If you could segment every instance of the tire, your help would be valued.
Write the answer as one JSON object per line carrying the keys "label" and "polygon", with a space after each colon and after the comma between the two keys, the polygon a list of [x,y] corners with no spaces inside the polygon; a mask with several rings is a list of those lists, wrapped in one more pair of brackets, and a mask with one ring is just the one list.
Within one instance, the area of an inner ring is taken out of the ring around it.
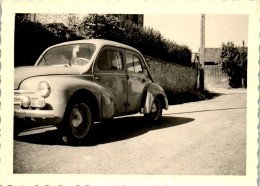
{"label": "tire", "polygon": [[62,138],[63,142],[67,144],[75,145],[80,144],[85,141],[88,136],[92,123],[93,125],[93,120],[92,113],[90,107],[90,105],[85,101],[73,101],[68,107],[68,108],[65,114],[64,119],[61,126]]}
{"label": "tire", "polygon": [[24,123],[22,119],[19,119],[14,117],[13,130],[14,138],[18,136],[20,132],[22,132],[24,125]]}
{"label": "tire", "polygon": [[155,122],[157,122],[161,119],[162,113],[162,105],[161,100],[157,97],[156,96],[151,106],[151,108],[150,113],[144,114],[144,117],[151,122],[157,123]]}

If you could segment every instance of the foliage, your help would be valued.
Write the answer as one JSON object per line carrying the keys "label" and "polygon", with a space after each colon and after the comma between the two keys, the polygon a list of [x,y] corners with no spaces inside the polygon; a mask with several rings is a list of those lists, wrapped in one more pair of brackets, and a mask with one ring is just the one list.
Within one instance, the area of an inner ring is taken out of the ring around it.
{"label": "foliage", "polygon": [[135,24],[130,21],[122,21],[120,15],[116,14],[105,14],[101,15],[95,14],[91,14],[80,21],[76,15],[72,14],[68,14],[68,27],[61,23],[42,24],[29,21],[30,14],[16,14],[15,31],[15,65],[30,65],[34,64],[38,57],[44,49],[54,44],[71,40],[97,38],[115,41],[126,44],[138,49],[144,54],[165,60],[171,62],[187,66],[191,66],[191,50],[186,46],[178,45],[176,42],[164,39],[160,32],[148,27],[149,28],[144,28]]}
{"label": "foliage", "polygon": [[17,14],[15,18],[16,18],[15,23],[15,59],[14,64],[15,66],[28,65],[33,65],[36,61],[40,54],[48,47],[55,44],[66,41],[71,40],[79,39],[79,37],[62,24],[53,23],[51,24],[44,24],[31,22],[28,17],[28,14]]}
{"label": "foliage", "polygon": [[81,32],[80,27],[81,26],[79,26],[82,22],[79,17],[79,14],[71,13],[70,12],[67,16],[68,29],[75,33],[77,33],[77,34]]}
{"label": "foliage", "polygon": [[59,40],[65,41],[70,39],[76,36],[75,35],[71,30],[70,30],[62,23],[52,23],[48,24],[44,25],[44,26],[47,30],[53,34],[58,38],[59,38]]}
{"label": "foliage", "polygon": [[77,34],[82,37],[87,38],[99,38],[111,40],[126,44],[138,49],[144,54],[159,58],[168,61],[180,64],[182,65],[191,66],[191,50],[187,46],[183,46],[179,45],[175,42],[168,40],[164,39],[160,32],[148,27],[149,28],[144,28],[135,24],[130,21],[121,21],[119,15],[115,14],[107,14],[103,15],[91,14],[83,20],[82,24],[79,27]]}
{"label": "foliage", "polygon": [[91,14],[83,20],[82,24],[78,27],[80,27],[82,32],[80,33],[86,38],[98,38],[109,39],[115,37],[115,31],[119,25],[119,21],[118,17],[112,17],[115,19],[111,19],[112,16],[110,14],[104,15]]}
{"label": "foliage", "polygon": [[246,86],[247,74],[247,49],[248,48],[235,46],[231,41],[226,44],[223,43],[218,55],[218,62],[221,66],[222,70],[227,73],[230,79],[229,83],[231,87],[236,88],[241,87],[242,85],[242,81],[244,81],[244,86]]}

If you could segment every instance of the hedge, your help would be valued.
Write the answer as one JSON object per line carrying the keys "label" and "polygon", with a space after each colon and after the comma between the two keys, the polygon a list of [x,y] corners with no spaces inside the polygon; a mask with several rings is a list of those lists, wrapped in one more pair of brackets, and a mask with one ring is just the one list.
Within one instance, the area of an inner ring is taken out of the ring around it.
{"label": "hedge", "polygon": [[148,27],[148,28],[136,25],[130,21],[121,21],[119,15],[112,14],[108,14],[102,15],[93,14],[85,18],[85,19],[79,27],[77,34],[82,37],[87,38],[99,38],[111,40],[130,45],[140,50],[143,54],[148,55],[165,60],[171,62],[187,66],[191,66],[191,57],[192,53],[190,49],[186,46],[180,45],[173,41],[167,40],[157,31],[152,28]]}
{"label": "hedge", "polygon": [[144,28],[135,24],[130,21],[122,21],[118,15],[114,14],[108,14],[102,15],[92,14],[85,18],[80,24],[67,27],[62,23],[41,24],[32,22],[27,19],[24,19],[24,14],[17,14],[15,24],[15,66],[26,65],[33,65],[38,57],[44,49],[54,44],[67,41],[81,39],[98,38],[111,40],[126,44],[134,47],[141,51],[143,54],[162,59],[171,62],[187,66],[191,66],[191,51],[187,46],[179,45],[173,41],[167,40],[157,31],[151,28]]}
{"label": "hedge", "polygon": [[14,66],[34,65],[36,61],[42,52],[48,47],[61,42],[79,39],[83,38],[76,35],[76,34],[70,31],[67,27],[62,24],[53,23],[44,25],[45,24],[37,23],[22,19],[24,18],[18,14],[15,21],[15,41],[14,54],[15,52],[14,61]]}

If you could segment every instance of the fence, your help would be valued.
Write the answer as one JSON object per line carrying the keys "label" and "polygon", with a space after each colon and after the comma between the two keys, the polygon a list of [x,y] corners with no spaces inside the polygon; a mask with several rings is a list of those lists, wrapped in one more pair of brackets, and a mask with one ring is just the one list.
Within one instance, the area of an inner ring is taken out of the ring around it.
{"label": "fence", "polygon": [[205,65],[204,68],[204,85],[206,89],[217,88],[229,88],[229,78],[227,74],[222,72],[219,66],[217,65]]}

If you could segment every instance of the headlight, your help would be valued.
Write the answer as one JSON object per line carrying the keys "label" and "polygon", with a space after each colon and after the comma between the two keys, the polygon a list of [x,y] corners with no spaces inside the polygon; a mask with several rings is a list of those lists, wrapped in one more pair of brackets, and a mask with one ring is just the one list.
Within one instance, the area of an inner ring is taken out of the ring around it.
{"label": "headlight", "polygon": [[27,96],[26,96],[22,98],[21,101],[21,105],[26,108],[28,108],[30,106],[31,102],[30,98]]}
{"label": "headlight", "polygon": [[51,91],[49,84],[45,81],[41,81],[38,86],[37,89],[38,95],[42,96],[44,98],[48,97]]}

